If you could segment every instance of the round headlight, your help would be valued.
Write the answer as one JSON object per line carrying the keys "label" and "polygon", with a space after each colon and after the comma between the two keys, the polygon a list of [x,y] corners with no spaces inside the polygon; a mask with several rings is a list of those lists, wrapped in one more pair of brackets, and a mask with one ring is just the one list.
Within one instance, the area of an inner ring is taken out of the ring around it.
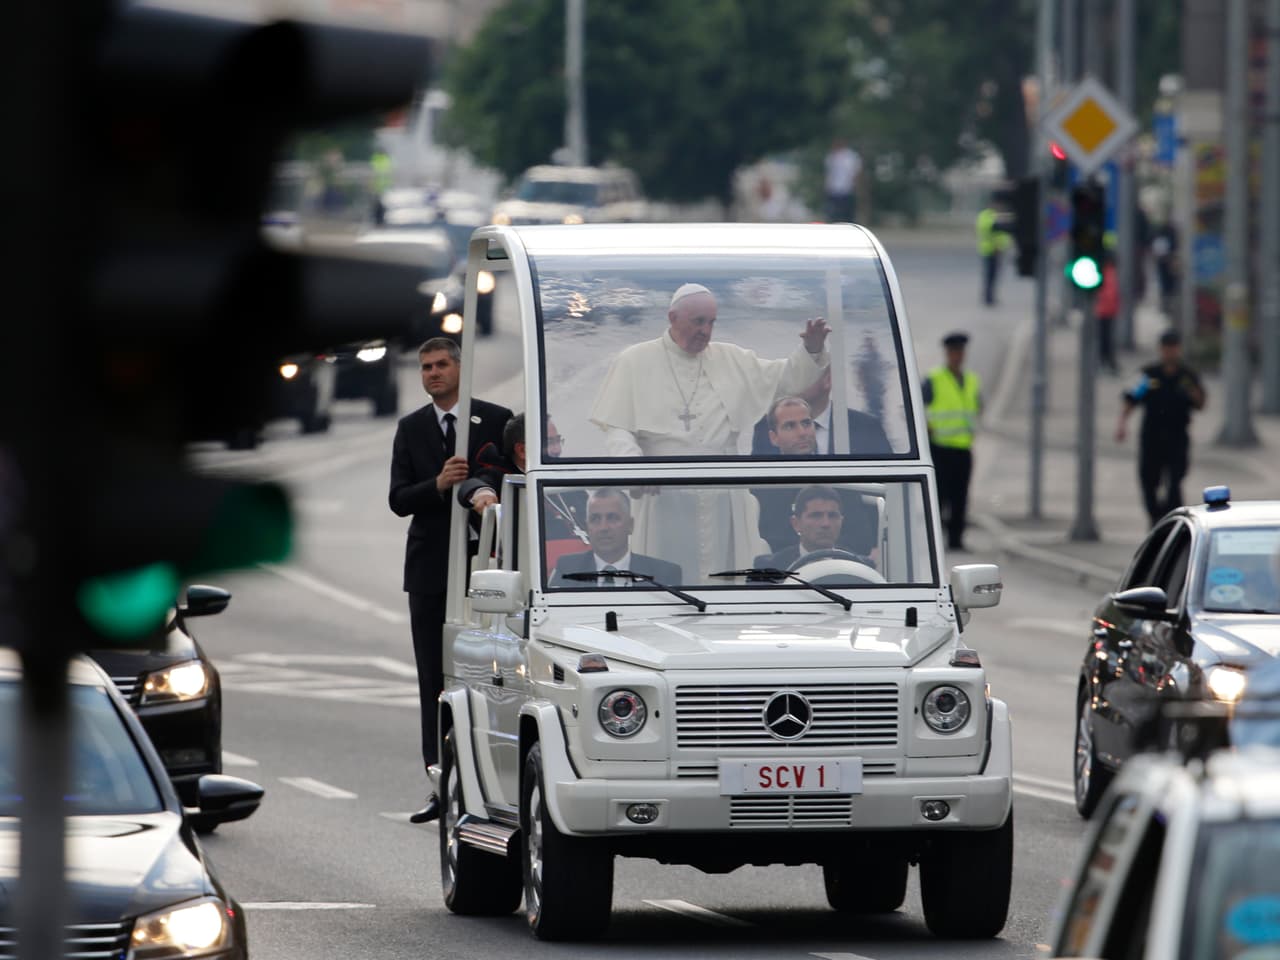
{"label": "round headlight", "polygon": [[456,334],[461,333],[463,326],[463,319],[461,315],[457,313],[449,313],[442,318],[441,323],[441,331],[448,334]]}
{"label": "round headlight", "polygon": [[1206,680],[1210,691],[1217,700],[1228,702],[1233,702],[1239,699],[1243,693],[1246,685],[1246,677],[1243,672],[1227,667],[1217,666],[1209,669],[1206,673]]}
{"label": "round headlight", "polygon": [[625,689],[612,691],[602,699],[599,709],[599,718],[602,726],[609,735],[621,738],[629,737],[640,731],[646,722],[647,710],[645,703],[638,693]]}
{"label": "round headlight", "polygon": [[925,722],[933,730],[939,733],[952,733],[963,727],[970,717],[970,702],[966,693],[958,687],[950,685],[943,685],[931,689],[925,698],[922,711]]}
{"label": "round headlight", "polygon": [[295,363],[287,362],[280,365],[279,370],[280,375],[285,379],[293,379],[299,373],[300,367]]}

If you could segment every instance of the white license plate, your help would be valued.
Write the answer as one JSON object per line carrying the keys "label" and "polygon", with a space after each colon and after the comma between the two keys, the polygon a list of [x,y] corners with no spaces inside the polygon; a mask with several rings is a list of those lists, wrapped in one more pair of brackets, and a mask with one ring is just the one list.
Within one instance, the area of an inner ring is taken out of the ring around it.
{"label": "white license plate", "polygon": [[762,760],[721,760],[719,766],[720,795],[765,794],[782,795],[824,793],[849,795],[862,793],[862,762],[860,758],[829,759],[797,758]]}

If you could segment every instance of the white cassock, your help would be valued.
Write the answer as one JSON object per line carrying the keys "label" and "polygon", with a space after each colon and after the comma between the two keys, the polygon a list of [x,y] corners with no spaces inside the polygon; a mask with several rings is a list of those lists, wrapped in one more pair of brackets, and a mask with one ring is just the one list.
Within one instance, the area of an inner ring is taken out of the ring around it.
{"label": "white cassock", "polygon": [[[606,452],[613,457],[687,457],[747,454],[754,428],[778,397],[799,393],[814,383],[830,363],[830,353],[809,354],[802,345],[787,359],[763,359],[752,351],[730,343],[712,342],[699,354],[690,356],[666,332],[662,337],[626,348],[616,357],[597,395],[590,419],[606,431]],[[769,550],[758,534],[758,504],[746,490],[729,491],[661,488],[661,492],[640,497],[634,507],[633,550],[680,563],[689,581],[726,568],[749,566],[756,555]]]}

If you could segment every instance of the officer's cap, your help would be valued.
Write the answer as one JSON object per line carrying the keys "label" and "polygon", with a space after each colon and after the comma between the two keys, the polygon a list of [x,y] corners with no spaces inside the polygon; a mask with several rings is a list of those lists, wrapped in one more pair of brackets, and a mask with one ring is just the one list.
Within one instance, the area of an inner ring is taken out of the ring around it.
{"label": "officer's cap", "polygon": [[969,338],[968,334],[958,331],[947,334],[942,341],[943,346],[947,348],[962,348],[967,345]]}
{"label": "officer's cap", "polygon": [[1161,334],[1159,340],[1159,344],[1163,346],[1171,346],[1181,344],[1182,340],[1181,336],[1178,330],[1174,329],[1168,329]]}

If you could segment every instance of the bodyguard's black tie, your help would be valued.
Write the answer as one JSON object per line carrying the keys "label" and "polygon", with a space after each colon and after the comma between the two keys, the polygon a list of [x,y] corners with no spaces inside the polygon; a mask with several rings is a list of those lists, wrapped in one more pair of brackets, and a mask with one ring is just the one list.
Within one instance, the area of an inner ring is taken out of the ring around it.
{"label": "bodyguard's black tie", "polygon": [[445,423],[444,442],[444,450],[446,458],[455,455],[456,447],[455,415],[451,413],[446,413],[443,418]]}

